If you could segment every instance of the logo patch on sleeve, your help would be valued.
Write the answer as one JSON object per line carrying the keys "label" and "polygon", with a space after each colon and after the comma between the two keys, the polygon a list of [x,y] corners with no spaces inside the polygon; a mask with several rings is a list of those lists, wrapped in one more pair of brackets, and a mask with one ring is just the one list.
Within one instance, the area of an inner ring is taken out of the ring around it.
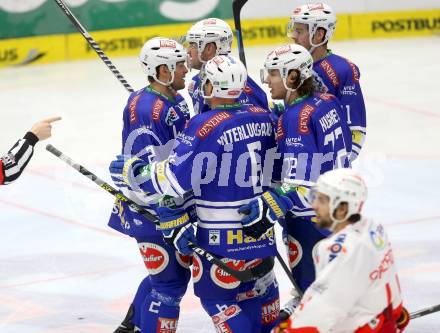
{"label": "logo patch on sleeve", "polygon": [[325,59],[325,60],[322,61],[319,66],[323,69],[326,75],[329,79],[334,87],[340,86],[339,85],[339,79],[336,73],[336,72],[330,63],[330,62]]}
{"label": "logo patch on sleeve", "polygon": [[159,121],[160,119],[161,113],[164,107],[165,103],[158,97],[157,97],[152,107],[152,119],[155,121]]}
{"label": "logo patch on sleeve", "polygon": [[131,124],[133,124],[137,122],[136,108],[138,101],[141,96],[142,95],[136,95],[132,100],[129,105],[130,125]]}
{"label": "logo patch on sleeve", "polygon": [[200,139],[204,139],[205,138],[217,127],[223,122],[233,117],[232,116],[231,114],[227,112],[219,112],[210,118],[202,124],[202,126],[197,129],[196,134]]}
{"label": "logo patch on sleeve", "polygon": [[302,134],[309,134],[309,127],[308,127],[312,113],[316,110],[315,109],[314,107],[308,104],[305,104],[299,113],[299,118],[298,131]]}
{"label": "logo patch on sleeve", "polygon": [[355,64],[350,61],[351,60],[345,59],[347,61],[351,68],[352,72],[352,76],[353,82],[358,83],[359,81],[360,75],[358,70]]}
{"label": "logo patch on sleeve", "polygon": [[260,107],[256,106],[253,105],[248,108],[248,111],[255,113],[267,113],[267,111]]}

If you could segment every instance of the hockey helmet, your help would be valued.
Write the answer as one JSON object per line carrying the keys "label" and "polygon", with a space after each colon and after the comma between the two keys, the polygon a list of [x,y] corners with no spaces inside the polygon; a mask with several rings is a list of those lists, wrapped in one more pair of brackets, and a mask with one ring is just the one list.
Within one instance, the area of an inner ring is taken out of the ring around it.
{"label": "hockey helmet", "polygon": [[201,58],[201,54],[207,44],[213,42],[217,46],[216,55],[227,55],[231,52],[231,48],[233,39],[233,34],[231,28],[227,22],[217,18],[209,18],[197,22],[187,31],[186,40],[189,43],[196,43],[198,52],[198,57],[200,62],[205,63]]}
{"label": "hockey helmet", "polygon": [[[309,28],[309,41],[313,48],[325,44],[333,36],[336,26],[337,18],[332,8],[327,4],[320,2],[321,3],[307,4],[295,8],[289,22],[287,30],[287,36],[293,39],[294,24],[299,23],[306,24]],[[322,28],[326,30],[326,34],[324,40],[318,44],[314,44],[312,40],[318,28]]]}
{"label": "hockey helmet", "polygon": [[[205,75],[202,84],[203,97],[208,99],[213,97],[234,99],[239,97],[246,86],[247,78],[247,72],[245,67],[240,60],[232,57],[231,56],[219,55],[207,62],[205,68]],[[205,87],[208,80],[209,80],[213,87],[211,95],[205,95]]]}
{"label": "hockey helmet", "polygon": [[[141,66],[148,76],[151,76],[157,82],[163,85],[169,86],[174,80],[175,70],[178,62],[186,61],[188,56],[186,51],[183,46],[174,40],[160,37],[156,37],[147,41],[142,48],[140,54],[140,58]],[[166,65],[171,73],[171,79],[167,82],[163,82],[158,79],[156,69],[159,65]]]}

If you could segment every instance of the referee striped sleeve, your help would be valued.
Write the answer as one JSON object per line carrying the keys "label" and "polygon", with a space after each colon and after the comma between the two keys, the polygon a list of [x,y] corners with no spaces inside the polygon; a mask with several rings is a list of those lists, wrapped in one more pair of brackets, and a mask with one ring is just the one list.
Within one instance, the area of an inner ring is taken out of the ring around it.
{"label": "referee striped sleeve", "polygon": [[6,185],[17,179],[21,174],[24,169],[27,165],[33,154],[33,150],[34,146],[38,141],[38,137],[31,132],[27,132],[23,138],[17,141],[7,154],[0,158],[2,166],[0,168],[2,174],[0,177],[0,184]]}

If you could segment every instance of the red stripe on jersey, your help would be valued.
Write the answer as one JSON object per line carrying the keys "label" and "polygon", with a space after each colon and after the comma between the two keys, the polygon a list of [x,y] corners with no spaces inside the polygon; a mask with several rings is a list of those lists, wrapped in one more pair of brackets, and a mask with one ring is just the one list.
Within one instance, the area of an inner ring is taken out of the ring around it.
{"label": "red stripe on jersey", "polygon": [[301,134],[309,134],[309,127],[308,127],[312,113],[316,110],[312,105],[306,104],[305,104],[299,113],[299,117],[298,130]]}
{"label": "red stripe on jersey", "polygon": [[133,124],[137,122],[136,108],[138,101],[140,97],[140,95],[136,95],[130,103],[129,108],[130,120],[130,124]]}
{"label": "red stripe on jersey", "polygon": [[152,119],[155,121],[160,121],[160,116],[165,104],[160,98],[161,97],[157,97],[153,105],[152,110]]}
{"label": "red stripe on jersey", "polygon": [[201,125],[196,132],[197,138],[198,136],[201,140],[207,137],[211,132],[223,122],[233,117],[232,116],[231,114],[227,112],[219,112],[210,118]]}
{"label": "red stripe on jersey", "polygon": [[4,182],[4,175],[3,166],[3,162],[0,158],[0,184],[1,186]]}
{"label": "red stripe on jersey", "polygon": [[336,72],[330,63],[325,58],[320,64],[319,66],[323,69],[326,75],[329,79],[334,87],[338,87],[339,85],[339,79],[336,73]]}

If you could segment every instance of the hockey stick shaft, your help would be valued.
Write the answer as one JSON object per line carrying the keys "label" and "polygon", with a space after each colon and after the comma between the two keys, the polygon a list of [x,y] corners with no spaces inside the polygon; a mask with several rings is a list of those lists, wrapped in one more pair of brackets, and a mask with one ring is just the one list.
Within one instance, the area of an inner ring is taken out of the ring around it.
{"label": "hockey stick shaft", "polygon": [[242,62],[245,66],[246,68],[246,62],[243,43],[241,24],[241,10],[248,0],[233,0],[233,14],[236,33],[238,48],[239,53],[239,57]]}
{"label": "hockey stick shaft", "polygon": [[440,304],[433,306],[423,309],[410,313],[410,318],[411,320],[417,318],[431,314],[440,311]]}
{"label": "hockey stick shaft", "polygon": [[[118,199],[125,202],[137,212],[144,215],[147,219],[156,224],[160,223],[157,217],[152,214],[117,190],[106,182],[101,179],[93,173],[81,165],[72,160],[72,159],[50,144],[45,147],[48,151],[91,180],[109,193],[116,197]],[[253,281],[257,277],[254,269],[250,269],[238,271],[228,266],[218,258],[212,254],[194,244],[190,244],[191,248],[198,254],[202,256],[211,263],[216,265],[224,271],[230,274],[230,275],[243,282]]]}
{"label": "hockey stick shaft", "polygon": [[63,0],[54,0],[56,3],[67,17],[77,29],[86,40],[93,50],[95,51],[105,64],[119,81],[123,85],[126,90],[130,92],[134,92],[134,90],[119,71],[105,54],[96,42],[87,31],[81,24],[71,11],[67,5]]}
{"label": "hockey stick shaft", "polygon": [[290,281],[296,290],[299,296],[301,297],[303,296],[303,292],[295,280],[290,270],[290,269],[285,262],[282,257],[278,250],[277,250],[276,254],[276,258],[277,258],[284,271],[288,277]]}

